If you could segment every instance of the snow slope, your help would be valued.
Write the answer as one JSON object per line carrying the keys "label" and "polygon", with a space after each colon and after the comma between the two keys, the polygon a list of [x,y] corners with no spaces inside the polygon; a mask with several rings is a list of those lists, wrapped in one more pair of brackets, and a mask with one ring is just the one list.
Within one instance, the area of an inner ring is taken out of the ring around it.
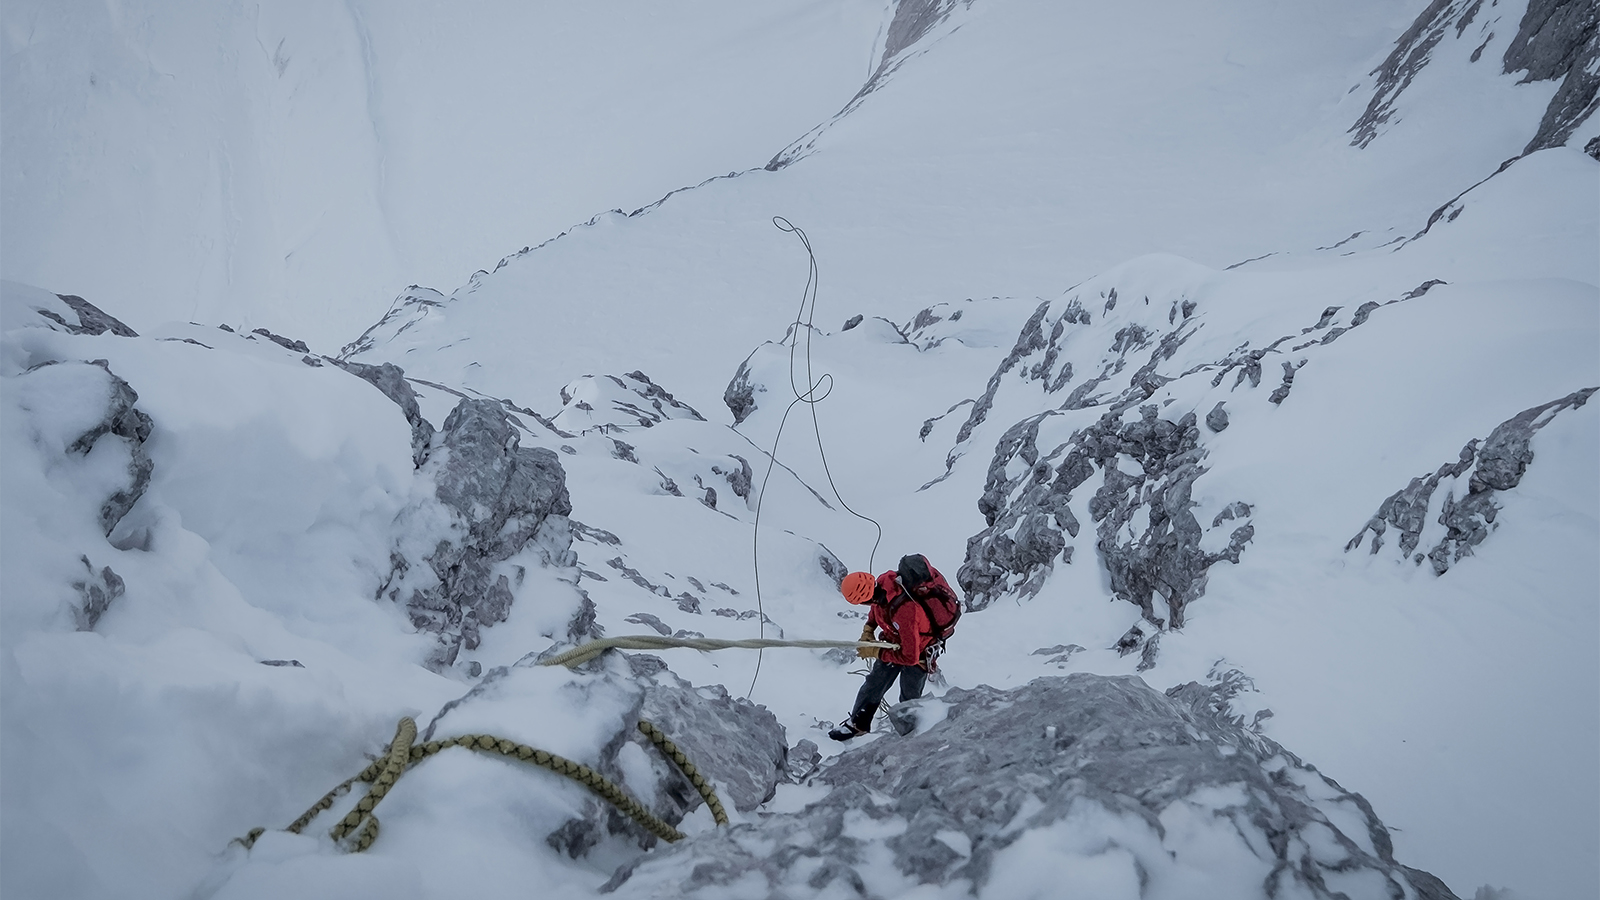
{"label": "snow slope", "polygon": [[[508,616],[444,663],[406,598],[381,594],[451,529],[435,481],[449,461],[440,437],[420,465],[409,425],[391,400],[332,363],[264,335],[155,322],[172,315],[148,298],[127,301],[140,337],[68,334],[75,311],[51,293],[8,282],[5,299],[3,728],[5,892],[78,896],[272,896],[342,892],[423,896],[542,883],[556,896],[589,896],[624,871],[635,895],[833,894],[801,865],[694,868],[742,840],[760,857],[839,804],[858,882],[882,895],[1191,896],[1241,877],[1191,860],[1267,858],[1216,811],[1240,808],[1226,791],[1190,795],[1159,811],[1164,831],[1091,805],[1050,821],[1031,805],[1001,832],[938,832],[956,857],[1003,853],[1004,876],[967,869],[919,880],[897,835],[913,827],[840,778],[895,748],[889,726],[847,748],[822,739],[860,683],[849,654],[664,651],[661,658],[705,698],[749,693],[786,730],[790,767],[765,805],[737,808],[726,840],[696,807],[670,855],[607,826],[581,788],[493,760],[442,754],[407,776],[383,806],[383,834],[367,854],[342,855],[322,831],[266,833],[248,852],[226,838],[283,824],[381,750],[400,714],[503,734],[604,766],[659,808],[668,772],[625,736],[633,704],[668,677],[613,658],[585,676],[527,667],[529,655],[586,633],[854,638],[861,615],[836,597],[837,574],[922,551],[965,590],[971,609],[943,664],[950,687],[1017,689],[1041,675],[1139,676],[1157,691],[1191,682],[1224,696],[1243,742],[1271,739],[1337,784],[1294,774],[1330,830],[1378,852],[1346,790],[1363,795],[1400,863],[1433,873],[1461,897],[1493,884],[1529,897],[1592,897],[1600,886],[1600,718],[1599,426],[1595,403],[1562,407],[1531,436],[1526,473],[1488,497],[1495,515],[1444,573],[1362,530],[1390,499],[1525,411],[1600,385],[1600,165],[1579,150],[1600,126],[1581,122],[1567,145],[1519,157],[1558,86],[1499,71],[1526,4],[1460,5],[1371,142],[1353,147],[1351,127],[1383,87],[1379,67],[1422,4],[1185,4],[1149,9],[941,0],[880,9],[796,4],[760,19],[680,18],[676,38],[605,6],[577,13],[551,59],[590,59],[597,32],[629,66],[537,99],[560,128],[601,138],[662,108],[636,74],[668,66],[707,116],[712,84],[771,119],[712,128],[677,106],[649,120],[684,143],[650,161],[605,166],[602,147],[538,147],[563,174],[549,220],[452,206],[447,186],[501,184],[517,120],[471,113],[505,103],[389,61],[494,40],[424,8],[361,9],[330,33],[311,12],[277,10],[285,33],[366,34],[367,102],[389,126],[436,101],[460,124],[434,132],[422,113],[388,137],[330,141],[361,159],[328,170],[371,180],[375,145],[394,163],[393,193],[329,206],[369,223],[336,229],[358,252],[293,275],[355,297],[409,264],[472,268],[634,194],[644,195],[444,291],[408,288],[383,316],[198,289],[207,309],[331,346],[372,325],[341,357],[402,366],[434,427],[466,398],[495,398],[521,444],[555,451],[571,498],[570,557],[546,535],[494,571],[515,573]],[[13,125],[54,107],[14,106],[11,70],[46,59],[7,47],[7,271],[66,292],[65,268],[12,269],[13,207],[48,230],[74,219],[13,188]],[[1177,569],[1146,565],[1153,592],[1112,574],[1113,560],[1174,541],[1191,515],[1199,554]],[[1442,518],[1473,489],[1471,468],[1442,478],[1420,512],[1419,554],[1452,537]],[[151,430],[75,444],[119,396],[115,377],[132,387]],[[803,247],[769,222],[778,213],[807,229],[821,267],[815,328],[791,326],[808,270]],[[770,104],[761,80],[728,80],[717,66],[777,78],[776,52],[828,71]],[[1073,450],[1162,421],[1190,442],[1171,462],[1148,441],[1102,443],[1075,469]],[[146,454],[150,485],[107,535],[104,508]],[[1000,587],[979,604],[966,567],[990,558]],[[229,233],[171,215],[150,236]],[[1350,868],[1348,896],[1389,896],[1386,885]],[[1299,838],[1322,865],[1344,858],[1312,829]],[[826,401],[784,409],[827,372]],[[206,267],[157,253],[145,272]],[[438,238],[421,262],[395,235]],[[133,199],[162,180],[144,177],[108,193]],[[468,70],[508,65],[512,52],[482,52]],[[6,10],[7,40],[21,47],[21,12]],[[822,769],[807,769],[805,739],[823,745]],[[730,169],[744,172],[633,207]],[[95,303],[122,317],[111,283]]]}
{"label": "snow slope", "polygon": [[136,331],[173,320],[292,330],[326,352],[368,324],[406,283],[458,283],[498,252],[539,241],[607,206],[641,206],[678,187],[761,162],[787,140],[831,114],[855,91],[869,63],[880,10],[877,3],[704,3],[671,13],[622,1],[568,8],[522,4],[481,5],[470,13],[431,2],[214,4],[196,7],[157,3],[19,2],[4,6],[4,277],[119,301]]}

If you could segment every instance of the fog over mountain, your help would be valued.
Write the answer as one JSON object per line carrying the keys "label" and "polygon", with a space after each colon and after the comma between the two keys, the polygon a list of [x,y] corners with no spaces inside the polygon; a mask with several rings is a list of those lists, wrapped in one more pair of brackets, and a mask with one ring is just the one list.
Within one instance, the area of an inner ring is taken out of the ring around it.
{"label": "fog over mountain", "polygon": [[[1584,0],[1101,4],[1016,0],[524,4],[15,2],[0,9],[0,442],[0,894],[78,898],[400,896],[539,890],[556,897],[1591,898],[1600,886],[1600,240],[1600,7]],[[965,612],[925,698],[892,705],[868,736],[830,742],[867,668],[851,649],[614,649],[573,667],[541,663],[598,638],[855,640],[865,617],[838,592],[847,571],[882,572],[921,552],[958,590]]]}

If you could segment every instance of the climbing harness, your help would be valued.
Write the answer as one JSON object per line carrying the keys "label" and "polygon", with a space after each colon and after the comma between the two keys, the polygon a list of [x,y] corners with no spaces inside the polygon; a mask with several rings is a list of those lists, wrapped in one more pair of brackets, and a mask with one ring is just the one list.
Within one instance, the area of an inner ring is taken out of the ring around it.
{"label": "climbing harness", "polygon": [[[805,232],[781,216],[775,216],[772,221],[779,230],[796,235],[808,253],[808,275],[796,317],[791,327],[792,338],[789,350],[789,375],[793,398],[785,409],[774,437],[771,450],[768,454],[769,464],[758,493],[752,535],[752,556],[756,601],[760,617],[758,634],[764,639],[765,619],[759,568],[759,539],[761,514],[766,486],[777,460],[777,451],[787,419],[795,406],[803,401],[810,407],[819,453],[829,485],[841,506],[852,515],[873,524],[877,534],[869,559],[869,571],[882,538],[882,526],[876,520],[853,509],[842,497],[832,477],[821,435],[816,406],[831,394],[834,380],[831,373],[824,373],[820,379],[813,375],[811,345],[817,288],[819,283],[819,269],[813,248]],[[802,393],[796,380],[796,354],[802,324],[805,331],[806,390]],[[752,693],[761,668],[764,653],[758,649],[757,663],[746,698]]]}
{"label": "climbing harness", "polygon": [[[487,734],[467,734],[417,744],[417,724],[409,717],[402,717],[386,754],[328,792],[284,830],[298,834],[358,781],[372,785],[365,796],[329,832],[336,843],[351,838],[346,848],[353,853],[367,850],[377,838],[380,826],[374,810],[408,767],[451,746],[526,761],[573,779],[598,794],[651,833],[668,842],[676,842],[685,836],[654,814],[595,769],[526,744]],[[541,661],[539,665],[576,667],[613,648],[654,650],[682,647],[704,650],[776,647],[824,648],[870,646],[891,648],[899,645],[876,642],[695,639],[651,635],[602,638]],[[676,766],[701,796],[717,824],[725,827],[730,821],[710,782],[685,755],[655,724],[641,719],[636,727]],[[249,850],[267,829],[258,827],[235,841]]]}

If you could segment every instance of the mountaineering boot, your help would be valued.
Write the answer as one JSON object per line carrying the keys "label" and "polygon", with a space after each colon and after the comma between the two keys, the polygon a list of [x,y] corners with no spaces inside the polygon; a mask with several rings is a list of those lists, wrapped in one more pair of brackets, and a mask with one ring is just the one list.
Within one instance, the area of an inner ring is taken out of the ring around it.
{"label": "mountaineering boot", "polygon": [[855,737],[869,733],[871,729],[872,719],[876,709],[870,709],[864,712],[853,714],[829,732],[829,737],[837,741],[847,741]]}
{"label": "mountaineering boot", "polygon": [[829,737],[836,741],[848,741],[859,735],[866,733],[866,730],[857,729],[853,722],[847,719],[834,728],[829,733]]}

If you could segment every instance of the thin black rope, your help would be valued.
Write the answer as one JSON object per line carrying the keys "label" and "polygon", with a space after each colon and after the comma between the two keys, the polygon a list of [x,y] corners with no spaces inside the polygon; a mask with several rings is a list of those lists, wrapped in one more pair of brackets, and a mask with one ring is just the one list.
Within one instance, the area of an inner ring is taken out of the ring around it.
{"label": "thin black rope", "polygon": [[[796,235],[808,253],[808,275],[796,317],[790,328],[789,375],[793,399],[786,407],[774,437],[768,465],[757,499],[752,537],[752,558],[759,622],[759,635],[764,638],[766,621],[759,574],[759,528],[766,487],[777,460],[777,452],[788,417],[797,404],[804,402],[810,406],[819,453],[829,485],[840,505],[853,516],[872,523],[876,530],[876,538],[869,559],[868,572],[872,571],[876,552],[881,543],[882,527],[877,520],[856,511],[843,499],[831,474],[815,406],[831,394],[835,382],[831,373],[824,373],[820,379],[814,376],[811,348],[817,289],[819,284],[819,269],[812,245],[804,231],[781,216],[775,216],[772,221],[779,230]],[[802,392],[796,379],[796,355],[799,343],[799,330],[803,327],[805,331],[806,390]],[[760,673],[764,650],[758,650],[757,663],[746,699],[751,695]]]}

